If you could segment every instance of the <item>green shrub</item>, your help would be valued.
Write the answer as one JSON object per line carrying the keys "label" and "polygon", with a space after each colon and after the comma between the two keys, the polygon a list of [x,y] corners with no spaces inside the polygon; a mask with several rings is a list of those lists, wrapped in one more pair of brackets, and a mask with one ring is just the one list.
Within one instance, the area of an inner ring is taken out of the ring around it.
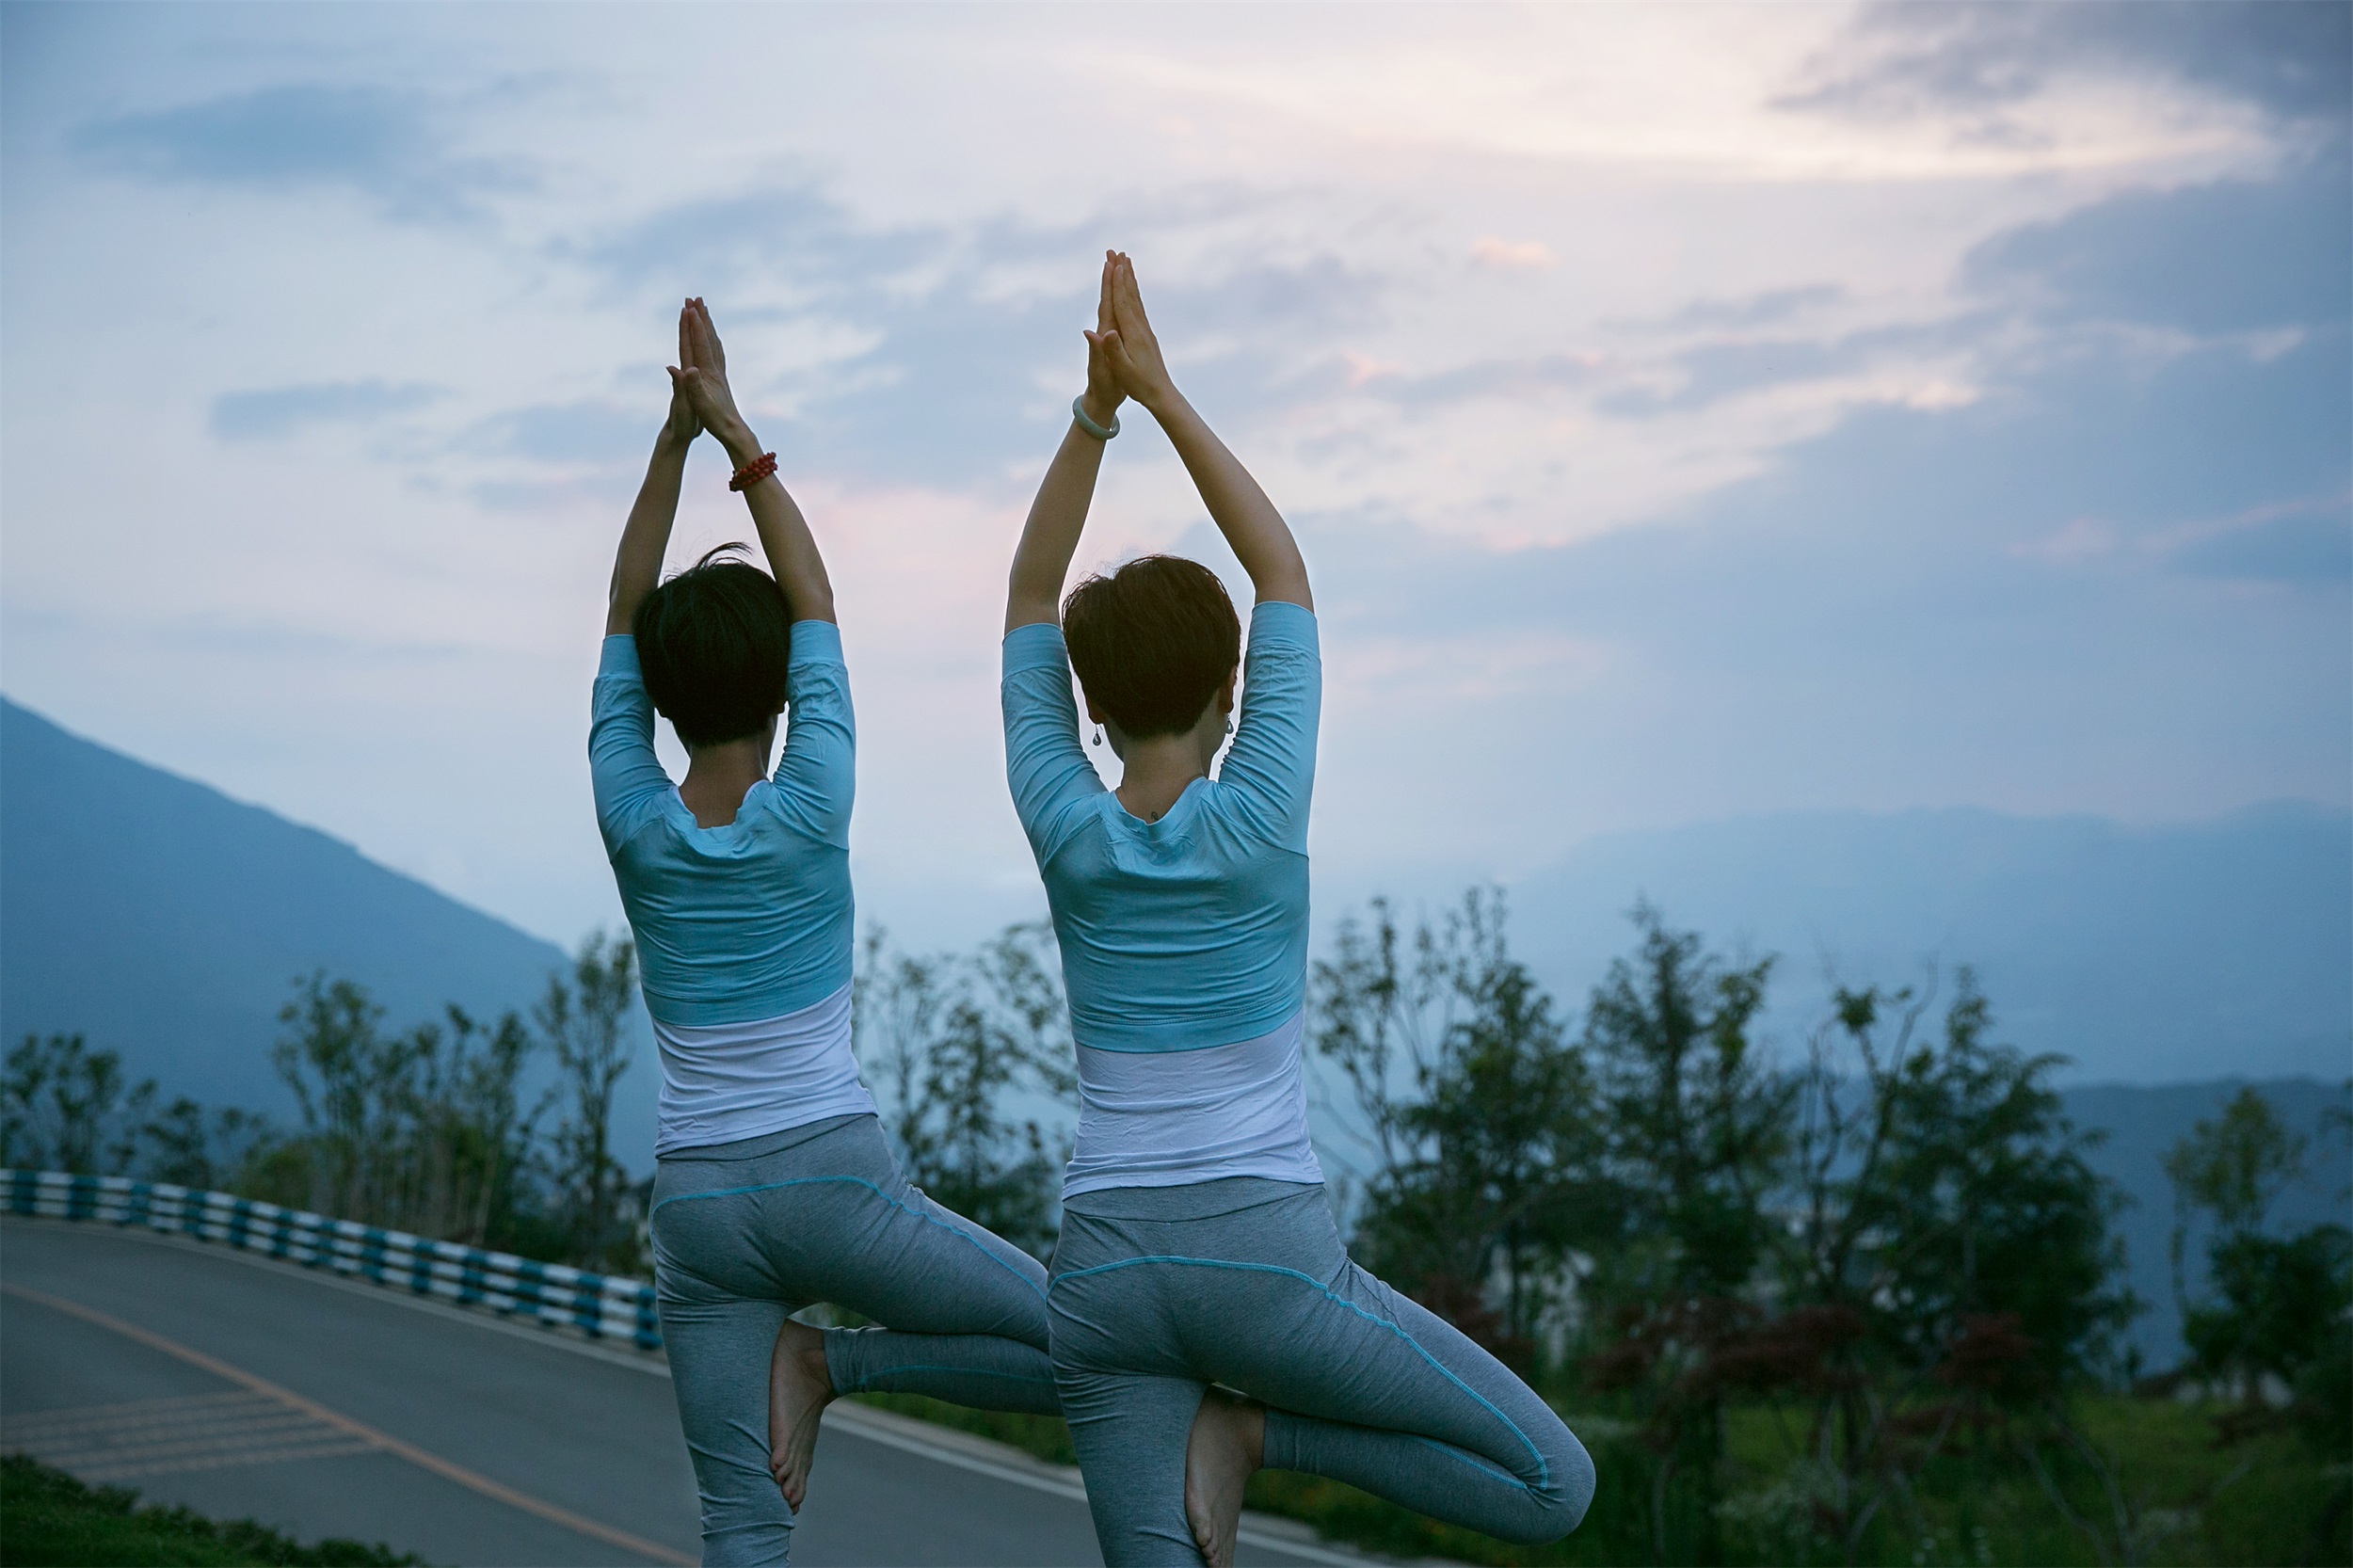
{"label": "green shrub", "polygon": [[384,1547],[331,1538],[310,1547],[249,1519],[217,1523],[184,1508],[138,1507],[135,1493],[118,1488],[92,1488],[24,1454],[0,1458],[0,1568],[140,1568],[151,1565],[315,1565],[319,1568],[396,1568],[422,1560]]}

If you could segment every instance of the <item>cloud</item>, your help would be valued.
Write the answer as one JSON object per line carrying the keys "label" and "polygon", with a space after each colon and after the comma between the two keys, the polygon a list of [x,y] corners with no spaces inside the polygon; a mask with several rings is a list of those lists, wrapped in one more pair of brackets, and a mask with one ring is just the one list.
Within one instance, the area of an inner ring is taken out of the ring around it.
{"label": "cloud", "polygon": [[810,183],[766,184],[738,192],[669,205],[600,237],[563,251],[614,286],[635,289],[662,278],[669,294],[719,294],[749,279],[785,286],[807,300],[872,297],[905,268],[941,254],[949,238],[940,229],[861,225],[845,207]]}
{"label": "cloud", "polygon": [[2353,510],[2343,496],[2326,502],[2261,509],[2256,517],[2204,534],[2170,552],[2169,564],[2179,570],[2201,577],[2317,584],[2341,584],[2353,577]]}
{"label": "cloud", "polygon": [[2341,148],[2296,164],[2277,180],[2217,182],[2165,191],[2130,191],[2057,219],[2009,231],[1981,243],[1963,262],[1965,284],[1988,293],[2037,295],[2052,314],[2159,325],[2202,334],[2342,323],[2353,309],[2353,189]]}
{"label": "cloud", "polygon": [[[870,222],[812,184],[787,181],[674,205],[562,251],[610,290],[708,295],[727,336],[739,394],[770,409],[761,425],[830,472],[913,485],[996,484],[1008,467],[1045,453],[1084,371],[1080,328],[1093,322],[1096,235],[1122,228],[1118,198],[1063,226],[1000,215],[958,226]],[[1378,322],[1388,280],[1323,251],[1274,258],[1252,246],[1202,255],[1144,280],[1155,323],[1176,350],[1188,390],[1231,417],[1289,404],[1324,390],[1316,366],[1333,334]],[[1206,192],[1178,192],[1161,224],[1216,210]]]}
{"label": "cloud", "polygon": [[650,447],[667,399],[664,397],[631,407],[599,400],[530,406],[493,417],[485,425],[477,443],[488,450],[546,464],[603,466],[640,463]]}
{"label": "cloud", "polygon": [[341,187],[367,197],[395,218],[444,221],[474,216],[479,196],[529,184],[518,163],[455,157],[421,95],[368,87],[286,85],[154,112],[132,114],[85,123],[68,136],[70,150],[102,168],[149,181],[276,191]]}
{"label": "cloud", "polygon": [[1740,298],[1697,300],[1651,325],[1666,329],[1747,328],[1774,325],[1819,307],[1838,304],[1849,297],[1847,288],[1833,281],[1762,292]]}
{"label": "cloud", "polygon": [[1591,384],[1603,373],[1606,360],[1594,353],[1564,353],[1483,360],[1447,370],[1416,376],[1398,374],[1352,376],[1352,380],[1370,393],[1406,407],[1428,407],[1494,398],[1550,397]]}
{"label": "cloud", "polygon": [[1514,242],[1492,234],[1481,237],[1472,247],[1473,259],[1484,264],[1508,269],[1549,269],[1557,264],[1557,258],[1549,247],[1541,241],[1533,240]]}
{"label": "cloud", "polygon": [[1786,383],[1822,379],[1854,368],[1865,357],[1853,342],[1823,342],[1796,339],[1704,344],[1675,355],[1673,362],[1681,383],[1672,391],[1631,388],[1605,396],[1597,405],[1603,411],[1627,418],[1693,410],[1731,396]]}
{"label": "cloud", "polygon": [[2000,112],[2038,96],[2064,75],[2103,75],[2185,85],[2256,106],[2274,119],[2342,124],[2353,102],[2353,10],[2336,0],[2256,0],[2241,3],[2084,0],[2066,5],[1985,4],[1924,5],[1885,1],[1865,8],[1833,44],[1809,63],[1803,81],[1777,102],[1784,108],[1868,119],[1900,118],[1939,111],[1975,114],[1988,132],[2003,127]]}
{"label": "cloud", "polygon": [[237,441],[283,438],[313,424],[366,424],[424,406],[447,395],[445,389],[419,383],[395,383],[368,379],[344,382],[293,384],[222,394],[214,400],[208,421],[210,430],[219,440]]}

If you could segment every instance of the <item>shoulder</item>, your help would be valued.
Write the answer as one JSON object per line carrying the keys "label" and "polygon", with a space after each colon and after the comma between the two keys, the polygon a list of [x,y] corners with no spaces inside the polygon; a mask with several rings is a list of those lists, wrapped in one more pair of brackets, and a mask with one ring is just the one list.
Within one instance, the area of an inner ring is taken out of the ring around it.
{"label": "shoulder", "polygon": [[596,680],[600,686],[610,681],[642,684],[642,672],[634,637],[626,633],[606,635],[601,642]]}
{"label": "shoulder", "polygon": [[1318,622],[1314,612],[1304,606],[1285,600],[1263,600],[1254,605],[1249,631],[1249,648],[1255,652],[1263,649],[1299,650],[1313,653],[1319,647]]}
{"label": "shoulder", "polygon": [[795,665],[818,664],[839,665],[844,664],[843,646],[838,623],[811,618],[792,622],[790,631],[790,662]]}
{"label": "shoulder", "polygon": [[1001,644],[1001,668],[1006,677],[1039,669],[1067,670],[1067,656],[1062,628],[1054,622],[1036,622],[1016,628],[1006,633]]}

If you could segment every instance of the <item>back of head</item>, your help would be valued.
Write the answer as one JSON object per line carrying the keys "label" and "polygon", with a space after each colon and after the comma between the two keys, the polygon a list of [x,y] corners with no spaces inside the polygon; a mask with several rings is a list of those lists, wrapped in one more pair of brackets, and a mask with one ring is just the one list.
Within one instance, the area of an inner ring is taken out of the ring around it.
{"label": "back of head", "polygon": [[1063,605],[1064,637],[1071,664],[1092,702],[1132,739],[1182,732],[1193,727],[1240,663],[1240,620],[1222,582],[1205,567],[1181,557],[1148,554],[1127,563],[1108,576],[1093,575],[1075,587]]}
{"label": "back of head", "polygon": [[649,698],[688,746],[706,746],[759,735],[786,704],[792,616],[776,582],[739,556],[747,548],[739,543],[720,546],[648,594],[636,611],[632,624],[644,682]]}

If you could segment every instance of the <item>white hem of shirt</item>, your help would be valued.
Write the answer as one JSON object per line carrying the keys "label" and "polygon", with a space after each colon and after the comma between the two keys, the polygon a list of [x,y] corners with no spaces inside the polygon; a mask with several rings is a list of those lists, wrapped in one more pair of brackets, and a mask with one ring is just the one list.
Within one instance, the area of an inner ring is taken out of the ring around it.
{"label": "white hem of shirt", "polygon": [[817,1003],[776,1017],[713,1026],[679,1026],[652,1020],[664,1075],[658,1108],[656,1155],[735,1142],[846,1114],[874,1113],[875,1102],[860,1080],[852,1047],[852,984],[846,984]]}
{"label": "white hem of shirt", "polygon": [[1109,1188],[1191,1185],[1237,1176],[1320,1185],[1324,1180],[1308,1135],[1302,1054],[1304,1011],[1264,1036],[1229,1045],[1176,1051],[1132,1052],[1077,1048],[1081,1105],[1075,1151],[1065,1169],[1064,1198]]}

